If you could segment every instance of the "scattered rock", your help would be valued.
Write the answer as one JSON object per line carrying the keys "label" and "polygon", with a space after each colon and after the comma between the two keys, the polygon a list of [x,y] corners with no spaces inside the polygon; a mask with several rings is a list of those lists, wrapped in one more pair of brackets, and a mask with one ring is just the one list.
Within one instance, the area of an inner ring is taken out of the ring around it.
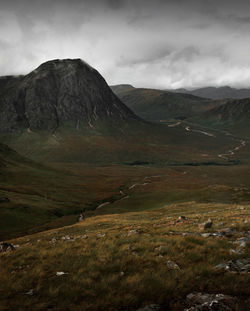
{"label": "scattered rock", "polygon": [[248,237],[242,237],[237,239],[234,243],[238,245],[238,246],[242,248],[246,247],[246,244],[249,243],[250,243],[250,236],[246,236]]}
{"label": "scattered rock", "polygon": [[53,237],[51,241],[52,244],[55,244],[57,241],[56,237]]}
{"label": "scattered rock", "polygon": [[230,237],[237,233],[237,232],[234,228],[228,227],[230,228],[224,228],[219,231],[219,233],[220,233],[228,237]]}
{"label": "scattered rock", "polygon": [[106,234],[104,233],[98,233],[97,236],[97,238],[102,238],[106,236]]}
{"label": "scattered rock", "polygon": [[169,269],[176,270],[180,270],[180,267],[174,262],[170,260],[167,261],[167,266]]}
{"label": "scattered rock", "polygon": [[56,275],[59,276],[65,275],[69,273],[66,273],[62,271],[59,272],[56,272]]}
{"label": "scattered rock", "polygon": [[6,252],[15,250],[15,248],[13,244],[12,243],[2,242],[0,244],[0,253],[2,252]]}
{"label": "scattered rock", "polygon": [[202,234],[201,235],[201,236],[206,238],[212,236],[214,234],[210,233],[204,233]]}
{"label": "scattered rock", "polygon": [[186,299],[187,303],[190,307],[184,310],[187,311],[231,311],[235,309],[236,299],[233,297],[228,295],[220,294],[216,294],[196,293],[192,293],[188,295],[187,295]]}
{"label": "scattered rock", "polygon": [[156,311],[161,309],[160,305],[156,304],[153,304],[146,306],[136,310],[137,311]]}
{"label": "scattered rock", "polygon": [[79,222],[82,221],[83,221],[84,217],[85,216],[81,213],[79,217]]}
{"label": "scattered rock", "polygon": [[245,259],[231,260],[226,263],[222,263],[215,266],[214,269],[216,271],[224,271],[242,273],[249,273],[250,271],[250,257],[249,259]]}
{"label": "scattered rock", "polygon": [[28,295],[32,296],[34,293],[34,289],[30,289],[28,292],[27,292],[23,294]]}
{"label": "scattered rock", "polygon": [[163,246],[158,246],[160,247],[157,247],[153,250],[156,252],[160,252],[163,248]]}
{"label": "scattered rock", "polygon": [[230,249],[229,253],[232,254],[243,254],[244,252],[240,249]]}
{"label": "scattered rock", "polygon": [[88,239],[88,235],[86,234],[81,237],[84,239]]}
{"label": "scattered rock", "polygon": [[73,240],[73,238],[68,235],[64,236],[62,236],[61,239],[64,240]]}
{"label": "scattered rock", "polygon": [[186,216],[179,216],[177,220],[177,222],[183,222],[187,220]]}
{"label": "scattered rock", "polygon": [[135,235],[139,233],[136,229],[133,229],[128,232],[128,236]]}

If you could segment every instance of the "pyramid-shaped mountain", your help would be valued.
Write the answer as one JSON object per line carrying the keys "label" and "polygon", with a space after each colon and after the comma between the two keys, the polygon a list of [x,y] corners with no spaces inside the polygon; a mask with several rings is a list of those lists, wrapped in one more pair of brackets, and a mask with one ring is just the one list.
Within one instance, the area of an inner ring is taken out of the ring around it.
{"label": "pyramid-shaped mountain", "polygon": [[92,128],[99,123],[120,123],[139,119],[130,109],[125,106],[111,90],[102,76],[96,70],[80,59],[65,59],[63,60],[53,60],[44,63],[27,75],[15,77],[2,77],[0,80],[0,132],[17,132],[25,129],[30,130],[48,130],[54,132],[59,126],[68,125],[78,129],[82,126]]}

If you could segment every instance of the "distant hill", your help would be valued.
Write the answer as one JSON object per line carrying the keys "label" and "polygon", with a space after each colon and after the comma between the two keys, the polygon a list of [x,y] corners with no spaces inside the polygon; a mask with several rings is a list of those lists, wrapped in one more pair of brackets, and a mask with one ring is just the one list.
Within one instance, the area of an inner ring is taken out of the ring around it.
{"label": "distant hill", "polygon": [[127,85],[117,85],[111,87],[118,97],[131,109],[139,116],[147,120],[152,121],[158,121],[175,118],[186,118],[200,113],[208,110],[217,106],[222,103],[215,101],[208,100],[191,94],[176,93],[155,89],[137,88]]}
{"label": "distant hill", "polygon": [[244,137],[250,137],[250,98],[244,99],[234,99],[228,100],[223,104],[210,110],[195,118],[197,122],[205,123],[210,126],[217,127],[229,130],[236,134],[240,135]]}
{"label": "distant hill", "polygon": [[192,90],[189,90],[182,88],[174,90],[171,90],[172,92],[181,93],[191,94],[195,96],[204,97],[202,98],[218,99],[231,98],[235,99],[250,98],[250,89],[240,89],[232,88],[228,86],[223,86],[225,87],[208,87],[200,88]]}
{"label": "distant hill", "polygon": [[115,94],[119,94],[123,92],[129,91],[130,90],[135,89],[132,85],[128,84],[121,84],[119,85],[111,85],[110,87]]}
{"label": "distant hill", "polygon": [[224,122],[235,122],[247,120],[250,121],[250,98],[245,98],[247,99],[231,100],[230,100],[226,103],[218,107],[216,107],[212,109],[205,113],[206,116],[215,118],[219,121]]}

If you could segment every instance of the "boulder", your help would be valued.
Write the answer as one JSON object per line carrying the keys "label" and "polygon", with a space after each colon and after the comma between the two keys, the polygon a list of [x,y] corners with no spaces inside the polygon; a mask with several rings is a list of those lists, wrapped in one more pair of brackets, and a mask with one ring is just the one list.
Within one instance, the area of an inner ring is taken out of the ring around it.
{"label": "boulder", "polygon": [[13,244],[12,243],[2,242],[0,244],[0,252],[6,252],[15,250],[15,248]]}
{"label": "boulder", "polygon": [[200,224],[199,223],[199,228],[202,230],[210,229],[212,227],[213,223],[211,219],[209,218],[207,222]]}
{"label": "boulder", "polygon": [[180,270],[180,267],[174,262],[170,260],[167,261],[167,266],[169,269],[176,270]]}

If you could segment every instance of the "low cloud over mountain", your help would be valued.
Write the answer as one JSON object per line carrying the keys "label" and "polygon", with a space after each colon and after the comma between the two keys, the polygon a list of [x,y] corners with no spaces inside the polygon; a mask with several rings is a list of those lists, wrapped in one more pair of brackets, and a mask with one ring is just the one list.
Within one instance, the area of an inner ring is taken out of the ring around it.
{"label": "low cloud over mountain", "polygon": [[0,75],[26,73],[48,59],[61,58],[82,58],[95,66],[107,79],[109,84],[130,83],[136,86],[163,88],[198,87],[213,85],[217,86],[226,85],[237,87],[250,87],[249,35],[250,17],[249,13],[250,3],[244,0],[235,1],[229,0],[216,1],[212,0],[204,1],[194,0],[188,1],[158,0],[154,1],[128,0],[79,1],[53,0],[35,1],[27,0],[19,1],[15,0],[11,1],[1,0],[0,5]]}

